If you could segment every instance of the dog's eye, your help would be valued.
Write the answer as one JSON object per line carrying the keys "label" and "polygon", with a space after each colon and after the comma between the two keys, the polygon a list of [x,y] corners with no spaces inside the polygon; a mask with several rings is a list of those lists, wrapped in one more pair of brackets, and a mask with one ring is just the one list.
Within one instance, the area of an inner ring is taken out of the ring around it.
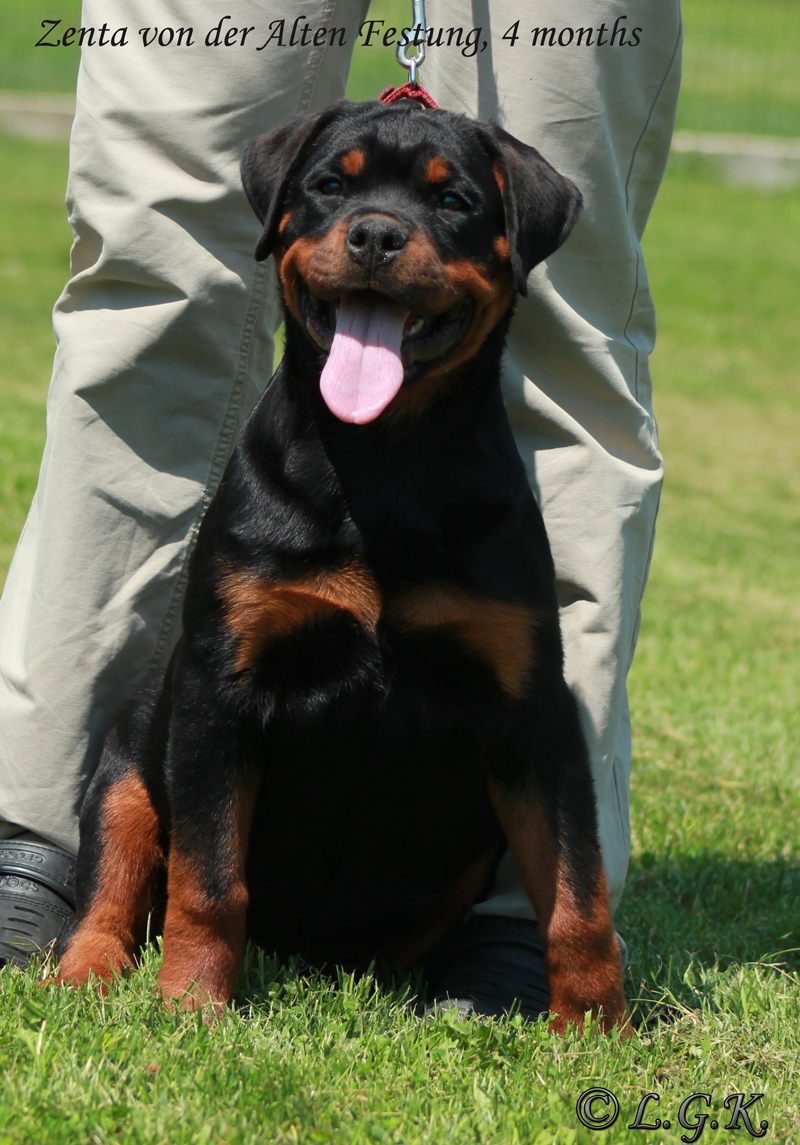
{"label": "dog's eye", "polygon": [[336,195],[341,193],[343,189],[343,183],[339,178],[333,177],[322,179],[317,188],[323,195]]}
{"label": "dog's eye", "polygon": [[451,192],[446,192],[441,197],[439,201],[439,206],[445,210],[456,211],[463,210],[466,206],[465,201],[459,196]]}

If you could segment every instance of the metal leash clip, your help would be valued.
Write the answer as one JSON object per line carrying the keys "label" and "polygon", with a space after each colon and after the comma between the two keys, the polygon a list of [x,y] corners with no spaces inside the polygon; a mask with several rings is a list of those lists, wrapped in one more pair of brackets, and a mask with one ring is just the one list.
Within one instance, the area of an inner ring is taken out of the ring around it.
{"label": "metal leash clip", "polygon": [[[410,42],[399,44],[396,51],[396,58],[401,65],[409,70],[409,84],[418,85],[417,70],[425,60],[426,50],[425,36],[426,38],[425,0],[412,0],[413,15]],[[416,48],[416,55],[408,55],[408,48]]]}

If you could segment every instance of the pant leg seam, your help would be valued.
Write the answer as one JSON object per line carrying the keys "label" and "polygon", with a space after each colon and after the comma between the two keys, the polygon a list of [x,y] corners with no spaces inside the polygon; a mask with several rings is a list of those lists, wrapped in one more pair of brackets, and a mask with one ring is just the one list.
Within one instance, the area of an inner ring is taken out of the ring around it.
{"label": "pant leg seam", "polygon": [[230,451],[231,440],[235,431],[243,396],[253,337],[259,312],[264,298],[268,274],[267,264],[256,264],[251,298],[243,326],[238,359],[238,365],[227,409],[223,419],[199,507],[189,531],[182,567],[176,582],[145,677],[149,681],[160,665],[164,650],[173,630],[176,616],[182,604],[188,573],[189,562],[194,549],[201,522],[215,493]]}
{"label": "pant leg seam", "polygon": [[[674,66],[682,39],[682,21],[679,16],[679,25],[673,51],[668,65],[650,108],[643,128],[632,152],[625,184],[625,194],[626,214],[630,212],[630,184],[638,151],[647,133],[653,114]],[[640,354],[638,348],[631,339],[628,332],[633,315],[639,291],[641,260],[641,246],[637,239],[636,248],[636,262],[635,279],[630,308],[622,335],[634,351],[635,357],[634,380],[634,392],[637,402],[639,401],[638,382]]]}
{"label": "pant leg seam", "polygon": [[[305,83],[298,104],[298,112],[307,112],[312,104],[322,66],[326,45],[325,41],[312,51]],[[330,19],[333,15],[336,7],[336,0],[325,0],[324,8],[320,18],[320,26],[330,26]]]}

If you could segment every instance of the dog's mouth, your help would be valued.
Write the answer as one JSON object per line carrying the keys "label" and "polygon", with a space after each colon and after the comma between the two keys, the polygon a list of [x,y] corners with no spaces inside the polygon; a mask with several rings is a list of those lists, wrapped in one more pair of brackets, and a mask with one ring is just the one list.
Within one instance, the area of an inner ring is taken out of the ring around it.
{"label": "dog's mouth", "polygon": [[361,424],[374,420],[396,396],[405,381],[410,381],[418,371],[417,363],[428,363],[444,357],[463,337],[472,322],[474,307],[473,299],[462,299],[447,311],[433,316],[417,315],[387,296],[370,290],[346,292],[337,300],[325,301],[313,295],[304,282],[300,295],[300,303],[307,332],[313,341],[328,354],[320,382],[321,395],[332,412],[343,421]]}
{"label": "dog's mouth", "polygon": [[397,307],[404,315],[400,351],[404,366],[407,370],[416,361],[428,361],[442,356],[458,342],[468,326],[473,306],[471,299],[463,299],[444,313],[427,317],[415,315],[387,297],[371,291],[355,291],[332,302],[315,297],[305,285],[301,288],[300,300],[307,331],[314,342],[325,352],[329,352],[335,336],[341,301],[346,297],[350,304],[366,309],[382,303]]}

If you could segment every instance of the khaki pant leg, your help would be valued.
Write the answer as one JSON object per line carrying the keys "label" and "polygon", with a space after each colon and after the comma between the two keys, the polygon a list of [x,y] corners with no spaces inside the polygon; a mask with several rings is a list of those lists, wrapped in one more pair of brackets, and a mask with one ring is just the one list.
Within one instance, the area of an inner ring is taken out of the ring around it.
{"label": "khaki pant leg", "polygon": [[[56,358],[47,409],[47,442],[36,496],[11,569],[0,611],[0,838],[26,828],[70,849],[77,846],[76,807],[94,768],[108,724],[123,703],[162,668],[176,638],[187,553],[244,418],[271,373],[276,304],[267,266],[257,266],[252,255],[260,229],[239,185],[238,164],[244,142],[299,111],[322,107],[343,93],[353,43],[367,0],[285,0],[279,8],[265,0],[234,0],[211,8],[181,0],[85,0],[82,26],[128,26],[128,46],[84,48],[70,156],[68,200],[74,237],[71,278],[55,309]],[[252,26],[261,33],[274,18],[304,15],[315,25],[347,25],[349,47],[215,48],[203,46],[206,29],[227,12],[224,28]],[[138,28],[195,26],[193,47],[143,47]]]}
{"label": "khaki pant leg", "polygon": [[[652,411],[648,357],[654,343],[656,325],[639,242],[668,157],[680,73],[680,14],[678,0],[648,0],[632,5],[616,0],[543,0],[521,5],[515,0],[439,0],[429,6],[428,24],[480,26],[487,48],[470,59],[456,48],[431,48],[420,77],[442,107],[494,119],[532,146],[580,186],[586,210],[566,246],[531,274],[528,299],[520,300],[507,351],[505,378],[508,405],[517,441],[545,519],[556,565],[568,680],[579,703],[590,749],[599,808],[599,826],[612,906],[618,903],[626,876],[630,846],[629,793],[631,743],[625,680],[631,663],[651,551],[662,472]],[[493,896],[478,909],[488,913],[529,915],[531,910],[509,858],[504,861]],[[532,28],[573,29],[573,43],[532,47]],[[595,28],[594,46],[576,45],[577,28]],[[605,22],[608,42],[616,23],[616,44],[597,46],[597,29]],[[519,39],[513,47],[501,37],[519,19]],[[630,43],[637,27],[639,46],[619,45],[621,27]]]}

